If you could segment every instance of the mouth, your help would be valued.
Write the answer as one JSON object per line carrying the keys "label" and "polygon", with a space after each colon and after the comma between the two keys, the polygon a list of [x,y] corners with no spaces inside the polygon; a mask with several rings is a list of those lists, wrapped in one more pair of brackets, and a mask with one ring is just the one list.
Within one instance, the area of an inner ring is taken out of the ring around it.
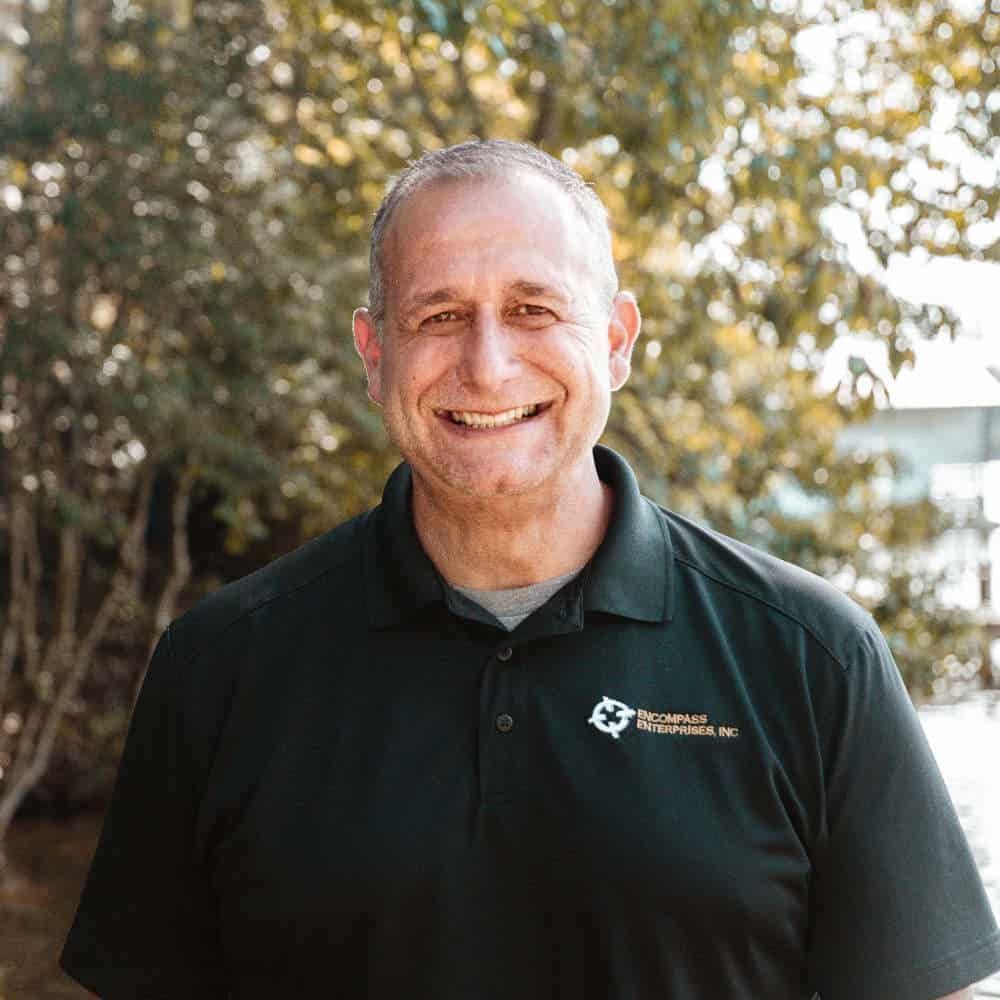
{"label": "mouth", "polygon": [[464,410],[435,410],[438,416],[457,426],[473,430],[484,430],[505,428],[526,422],[542,414],[551,406],[551,402],[524,405],[494,413]]}

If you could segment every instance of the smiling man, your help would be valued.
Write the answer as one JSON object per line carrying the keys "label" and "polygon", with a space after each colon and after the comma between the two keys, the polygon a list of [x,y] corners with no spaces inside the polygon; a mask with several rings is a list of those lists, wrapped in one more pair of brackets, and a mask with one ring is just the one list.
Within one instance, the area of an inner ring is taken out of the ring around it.
{"label": "smiling man", "polygon": [[601,219],[597,197],[575,177],[576,194],[563,194],[546,175],[522,168],[505,181],[423,182],[419,197],[405,197],[405,186],[416,184],[420,175],[403,180],[376,222],[376,267],[393,275],[384,286],[380,276],[371,310],[357,310],[354,321],[355,339],[368,371],[370,396],[383,406],[386,428],[411,469],[413,516],[421,543],[447,582],[492,591],[536,584],[582,568],[603,539],[613,502],[612,490],[598,478],[593,449],[608,419],[611,393],[625,382],[640,321],[634,298],[617,290],[608,236],[582,213],[579,202]]}
{"label": "smiling man", "polygon": [[1000,937],[960,827],[886,644],[869,616],[819,579],[660,508],[643,498],[625,460],[598,445],[614,391],[625,382],[641,319],[634,298],[618,290],[605,211],[593,192],[567,167],[528,145],[478,140],[427,155],[402,173],[373,225],[370,305],[354,314],[354,338],[388,431],[405,460],[387,482],[381,505],[201,603],[169,627],[156,650],[133,720],[111,807],[62,963],[77,980],[107,998],[419,997],[440,1000],[573,999],[922,1000],[969,995],[968,986],[1000,966]]}

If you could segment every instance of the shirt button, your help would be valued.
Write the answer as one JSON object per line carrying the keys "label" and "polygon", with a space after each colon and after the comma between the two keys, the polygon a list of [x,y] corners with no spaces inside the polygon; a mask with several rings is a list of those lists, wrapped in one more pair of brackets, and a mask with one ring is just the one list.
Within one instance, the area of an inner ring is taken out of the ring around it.
{"label": "shirt button", "polygon": [[496,717],[495,724],[498,731],[502,733],[508,733],[514,728],[514,721],[511,715],[507,713],[501,713]]}
{"label": "shirt button", "polygon": [[509,661],[513,655],[513,651],[511,647],[507,646],[498,651],[497,656],[498,659],[504,662]]}

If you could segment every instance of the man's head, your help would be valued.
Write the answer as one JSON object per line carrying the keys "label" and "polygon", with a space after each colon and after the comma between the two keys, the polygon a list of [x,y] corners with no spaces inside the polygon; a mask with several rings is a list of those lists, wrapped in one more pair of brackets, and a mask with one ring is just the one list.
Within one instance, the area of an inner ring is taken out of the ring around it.
{"label": "man's head", "polygon": [[369,311],[380,333],[386,310],[387,284],[391,284],[391,274],[387,273],[384,256],[386,238],[396,214],[402,204],[422,189],[432,185],[453,182],[482,182],[484,187],[499,186],[518,174],[531,173],[548,180],[571,199],[592,238],[593,263],[600,276],[600,289],[608,306],[618,289],[618,280],[613,258],[607,211],[594,190],[574,171],[557,159],[530,144],[492,139],[470,141],[427,153],[409,165],[397,178],[387,193],[375,215],[370,245]]}
{"label": "man's head", "polygon": [[[367,368],[370,396],[383,407],[386,430],[413,469],[415,484],[446,497],[492,497],[569,489],[594,474],[591,450],[607,420],[611,392],[624,384],[639,324],[638,308],[628,293],[617,293],[605,212],[596,196],[572,171],[536,150],[509,143],[475,143],[517,158],[483,159],[478,167],[459,171],[453,162],[443,174],[415,163],[393,190],[377,216],[372,253],[378,272],[373,278],[372,308],[355,312],[354,339]],[[467,144],[429,155],[448,164],[452,152],[460,164],[474,147]]]}

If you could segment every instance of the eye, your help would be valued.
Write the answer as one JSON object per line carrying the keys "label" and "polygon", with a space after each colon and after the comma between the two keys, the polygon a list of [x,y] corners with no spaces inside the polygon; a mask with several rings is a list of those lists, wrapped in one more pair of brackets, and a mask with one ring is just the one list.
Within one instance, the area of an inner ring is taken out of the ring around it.
{"label": "eye", "polygon": [[460,319],[459,313],[454,310],[447,310],[431,316],[423,320],[422,325],[430,324],[434,325],[456,321]]}
{"label": "eye", "polygon": [[527,303],[523,303],[516,306],[511,309],[511,314],[517,316],[535,317],[540,316],[551,315],[551,312],[545,307],[535,304]]}

